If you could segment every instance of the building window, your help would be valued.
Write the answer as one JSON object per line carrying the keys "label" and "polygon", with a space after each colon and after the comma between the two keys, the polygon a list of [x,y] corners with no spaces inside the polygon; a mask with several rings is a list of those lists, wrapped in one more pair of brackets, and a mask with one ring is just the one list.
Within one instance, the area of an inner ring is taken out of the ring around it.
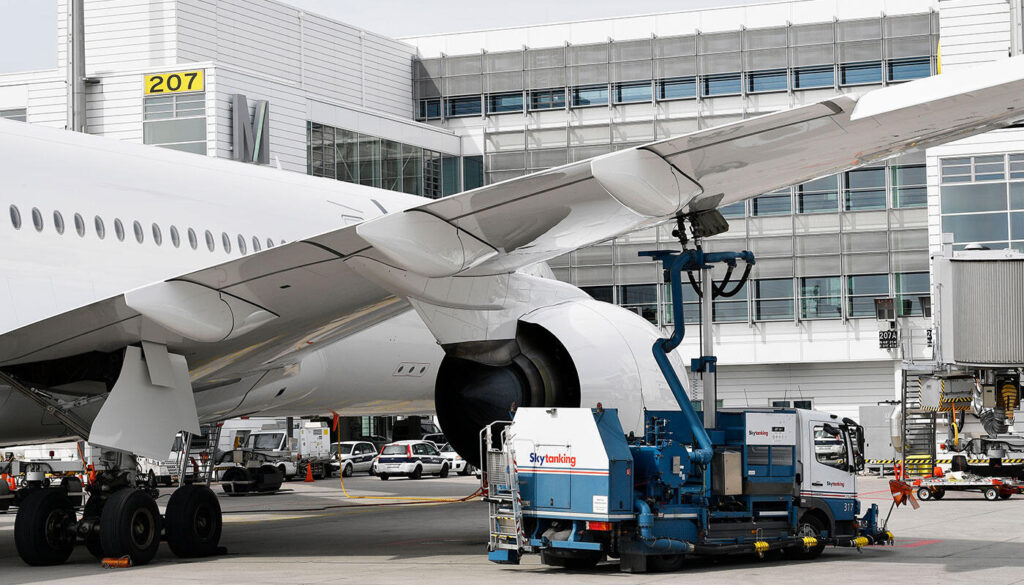
{"label": "building window", "polygon": [[614,303],[613,294],[613,286],[591,286],[589,287],[580,287],[582,291],[586,293],[596,300],[608,303]]}
{"label": "building window", "polygon": [[381,147],[381,165],[382,181],[381,188],[393,191],[402,191],[403,186],[402,181],[402,144],[398,142],[383,139],[380,141]]}
{"label": "building window", "polygon": [[1024,249],[1024,218],[1016,210],[1024,209],[1024,184],[1016,181],[1007,182],[1008,170],[1011,179],[1021,175],[1018,169],[1020,155],[1009,155],[1010,166],[1007,170],[1007,155],[992,155],[943,159],[940,162],[941,186],[940,191],[942,232],[953,234],[955,247],[959,248],[968,243],[980,243],[992,249],[1013,248]]}
{"label": "building window", "polygon": [[587,87],[574,88],[572,91],[573,100],[572,107],[583,107],[605,105],[608,103],[608,90],[606,86],[593,86]]}
{"label": "building window", "polygon": [[380,188],[382,184],[381,165],[381,140],[376,137],[360,134],[358,140],[358,152],[359,156],[358,169],[358,184]]}
{"label": "building window", "polygon": [[515,93],[497,94],[488,96],[488,114],[514,112],[523,112],[523,95],[520,91]]}
{"label": "building window", "polygon": [[931,75],[931,67],[929,58],[926,57],[922,58],[915,58],[892,60],[888,61],[887,74],[888,81],[893,82],[904,81],[927,77]]}
{"label": "building window", "polygon": [[530,96],[530,108],[533,110],[558,109],[564,109],[565,105],[565,89],[547,89],[545,90],[532,90]]}
{"label": "building window", "polygon": [[445,99],[446,111],[446,117],[477,116],[482,113],[481,106],[481,99],[479,95],[474,96],[454,97]]}
{"label": "building window", "polygon": [[667,79],[659,82],[658,87],[658,100],[692,99],[696,98],[697,90],[696,77],[685,77],[683,78]]}
{"label": "building window", "polygon": [[423,152],[421,147],[402,144],[402,191],[409,194],[418,195],[423,195]]}
{"label": "building window", "polygon": [[757,216],[786,215],[792,213],[792,208],[790,188],[787,187],[753,198],[751,202],[751,216]]}
{"label": "building window", "polygon": [[840,278],[836,277],[805,277],[800,279],[800,295],[801,319],[819,319],[838,318],[842,317]]}
{"label": "building window", "polygon": [[648,81],[635,83],[620,83],[615,86],[615,103],[650,102],[652,98],[652,94],[651,83]]}
{"label": "building window", "polygon": [[900,316],[922,316],[922,308],[920,302],[920,296],[930,296],[930,286],[929,273],[925,272],[916,273],[896,273],[895,278],[895,286],[897,307]]}
{"label": "building window", "polygon": [[743,218],[745,215],[745,202],[743,201],[738,202],[723,206],[718,209],[721,214],[726,218]]}
{"label": "building window", "polygon": [[834,68],[830,65],[825,66],[803,67],[795,68],[793,72],[794,78],[794,85],[795,89],[830,88],[834,86]]}
{"label": "building window", "polygon": [[771,400],[770,403],[773,408],[790,408],[812,410],[813,408],[813,401],[809,399],[793,400],[788,400],[785,399],[781,400]]}
{"label": "building window", "polygon": [[737,95],[742,92],[741,77],[739,73],[732,74],[712,75],[702,77],[701,81],[702,95],[708,97],[716,96]]}
{"label": "building window", "polygon": [[15,109],[0,109],[0,119],[6,119],[16,121],[25,122],[27,119],[27,110],[24,108],[17,108]]}
{"label": "building window", "polygon": [[787,70],[783,69],[778,70],[764,71],[755,71],[747,74],[747,87],[748,93],[756,93],[782,91],[788,90]]}
{"label": "building window", "polygon": [[440,198],[442,193],[442,158],[440,153],[432,151],[423,150],[422,161],[422,192],[423,196],[435,199]]}
{"label": "building window", "polygon": [[[713,322],[746,322],[748,318],[747,287],[745,283],[744,285],[733,297],[720,297],[712,302]],[[730,285],[730,288],[735,285]]]}
{"label": "building window", "polygon": [[856,275],[847,277],[847,304],[848,317],[875,317],[874,299],[888,297],[889,293],[889,278],[887,274],[877,274],[873,275]]}
{"label": "building window", "polygon": [[641,284],[639,285],[624,285],[618,287],[619,305],[638,314],[653,324],[657,324],[658,320],[657,315],[657,285],[653,284]]}
{"label": "building window", "polygon": [[421,99],[419,102],[419,120],[432,120],[441,118],[441,101],[438,97],[433,99]]}
{"label": "building window", "polygon": [[813,213],[834,212],[838,211],[838,175],[833,175],[804,183],[797,186],[798,213]]}
{"label": "building window", "polygon": [[484,186],[484,173],[483,156],[465,156],[462,161],[463,171],[463,190],[470,190]]}
{"label": "building window", "polygon": [[870,62],[865,62],[842,64],[840,68],[841,81],[842,85],[877,84],[882,82],[882,65],[880,61],[874,61]]}
{"label": "building window", "polygon": [[789,278],[782,279],[764,279],[755,281],[755,298],[754,302],[756,319],[760,321],[769,320],[793,320],[793,281]]}
{"label": "building window", "polygon": [[[682,286],[683,300],[683,312],[685,324],[695,324],[700,323],[701,313],[701,301],[691,286],[685,284]],[[662,285],[662,326],[670,326],[673,324],[673,314],[671,285],[666,283]]]}
{"label": "building window", "polygon": [[885,167],[874,167],[872,168],[860,168],[845,172],[844,209],[850,211],[882,209],[886,208]]}
{"label": "building window", "polygon": [[926,165],[904,165],[892,167],[893,203],[893,208],[923,207],[927,206],[926,171]]}
{"label": "building window", "polygon": [[198,154],[207,154],[205,104],[205,93],[199,93],[147,96],[144,101],[143,143]]}

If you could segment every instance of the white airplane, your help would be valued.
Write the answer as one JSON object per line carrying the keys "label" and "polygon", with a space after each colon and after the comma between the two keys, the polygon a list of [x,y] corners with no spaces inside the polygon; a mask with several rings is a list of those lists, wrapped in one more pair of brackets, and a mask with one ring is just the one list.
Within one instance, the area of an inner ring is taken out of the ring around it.
{"label": "white airplane", "polygon": [[[11,215],[0,228],[0,412],[0,444],[78,435],[111,450],[162,458],[179,430],[199,433],[199,422],[250,414],[415,412],[434,407],[452,444],[467,458],[476,458],[478,428],[509,415],[509,406],[576,406],[600,401],[618,407],[626,430],[641,430],[642,409],[676,406],[649,349],[661,333],[644,319],[550,278],[544,262],[569,251],[673,219],[703,227],[721,217],[715,209],[775,189],[1008,125],[1024,115],[1024,56],[869,92],[859,97],[844,96],[644,145],[436,200],[18,123],[0,121],[0,203]],[[133,469],[102,474],[80,521],[60,490],[35,489],[20,499],[15,534],[20,556],[30,564],[61,564],[80,537],[96,555],[131,556],[137,565],[152,559],[163,521],[171,549],[185,557],[215,552],[220,533],[220,509],[211,493],[200,486],[176,491],[162,520],[150,496],[130,488]]]}

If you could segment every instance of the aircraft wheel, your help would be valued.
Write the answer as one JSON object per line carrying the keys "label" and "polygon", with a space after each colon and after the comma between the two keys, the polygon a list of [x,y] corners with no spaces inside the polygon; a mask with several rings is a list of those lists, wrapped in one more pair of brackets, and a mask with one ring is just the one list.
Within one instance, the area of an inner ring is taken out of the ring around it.
{"label": "aircraft wheel", "polygon": [[74,548],[76,538],[74,529],[76,522],[75,512],[71,502],[63,490],[35,489],[19,505],[15,526],[15,543],[19,556],[28,564],[34,566],[44,566],[61,564],[67,560]]}
{"label": "aircraft wheel", "polygon": [[[91,495],[87,501],[83,513],[83,519],[92,519],[93,523],[97,525],[100,521],[103,504],[102,499],[96,495]],[[84,544],[91,555],[98,559],[104,558],[104,554],[98,531],[94,527],[86,536],[84,540]]]}
{"label": "aircraft wheel", "polygon": [[4,497],[10,495],[10,490],[9,486],[6,481],[0,481],[0,512],[5,512],[9,509],[11,504],[12,498]]}
{"label": "aircraft wheel", "polygon": [[176,490],[168,502],[165,516],[167,543],[177,557],[188,558],[210,556],[217,553],[219,541],[222,530],[222,514],[218,499],[212,490],[202,485],[187,485]]}
{"label": "aircraft wheel", "polygon": [[146,491],[127,488],[118,491],[109,497],[103,508],[100,521],[100,539],[105,556],[118,558],[129,555],[133,565],[146,565],[155,557],[160,542],[161,530],[161,517],[155,501]]}

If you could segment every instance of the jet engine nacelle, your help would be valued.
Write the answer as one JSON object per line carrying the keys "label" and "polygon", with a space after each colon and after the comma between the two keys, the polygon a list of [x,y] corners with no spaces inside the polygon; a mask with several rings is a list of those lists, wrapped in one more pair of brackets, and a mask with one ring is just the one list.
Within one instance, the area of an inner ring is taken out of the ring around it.
{"label": "jet engine nacelle", "polygon": [[[571,301],[536,309],[519,319],[515,340],[505,342],[469,342],[445,347],[446,355],[440,366],[435,392],[435,403],[439,421],[453,447],[470,461],[479,462],[478,432],[486,425],[496,420],[510,420],[515,407],[572,407],[602,405],[618,409],[624,431],[643,435],[643,409],[677,409],[677,404],[653,357],[652,348],[655,341],[664,336],[660,330],[635,313],[611,304],[588,299]],[[670,355],[679,375],[683,376],[683,362],[676,353]]]}

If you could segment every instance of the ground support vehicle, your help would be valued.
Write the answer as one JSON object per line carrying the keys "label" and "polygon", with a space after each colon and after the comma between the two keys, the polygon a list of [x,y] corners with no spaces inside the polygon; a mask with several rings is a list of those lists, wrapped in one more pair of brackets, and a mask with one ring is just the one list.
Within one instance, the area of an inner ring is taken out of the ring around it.
{"label": "ground support vehicle", "polygon": [[[511,423],[493,423],[482,431],[483,487],[486,491],[490,515],[489,560],[500,563],[518,563],[522,554],[539,553],[544,564],[582,568],[608,557],[619,557],[621,569],[630,572],[679,569],[688,555],[712,556],[742,553],[784,554],[803,559],[817,557],[827,545],[855,547],[891,542],[894,536],[878,524],[879,507],[871,505],[865,511],[856,496],[856,473],[863,469],[863,432],[854,421],[826,413],[797,409],[718,410],[701,419],[687,396],[668,356],[683,338],[681,271],[706,270],[703,282],[710,283],[710,263],[725,262],[732,268],[738,259],[748,262],[741,287],[755,258],[749,252],[704,254],[700,249],[678,253],[656,252],[671,279],[675,330],[673,337],[657,341],[652,350],[679,404],[679,411],[646,411],[644,436],[625,438],[616,408],[519,408]],[[716,364],[713,355],[694,360],[693,371]]]}
{"label": "ground support vehicle", "polygon": [[213,468],[213,475],[219,482],[224,492],[232,496],[239,496],[249,494],[276,492],[280,488],[284,480],[284,476],[279,467],[279,462],[258,451],[250,449],[236,449],[220,454]]}
{"label": "ground support vehicle", "polygon": [[431,475],[436,474],[442,478],[447,477],[450,469],[448,461],[440,452],[433,443],[421,440],[409,440],[396,442],[385,446],[378,457],[375,467],[377,474],[381,480],[387,480],[393,476],[407,476],[412,479],[419,479],[424,475]]}
{"label": "ground support vehicle", "polygon": [[439,447],[441,454],[447,459],[451,471],[461,475],[468,475],[473,472],[474,468],[469,462],[456,452],[449,442],[445,444]]}
{"label": "ground support vehicle", "polygon": [[1024,482],[1011,478],[986,477],[964,472],[950,472],[940,477],[936,476],[916,479],[912,483],[919,501],[941,500],[947,491],[976,491],[982,493],[985,499],[991,501],[1002,499],[1009,499],[1012,495],[1024,492]]}
{"label": "ground support vehicle", "polygon": [[306,477],[306,466],[312,466],[312,474],[315,479],[322,479],[331,476],[333,459],[330,450],[330,431],[319,423],[308,423],[293,427],[291,437],[285,428],[268,428],[250,433],[244,440],[242,447],[259,453],[265,456],[260,465],[269,464],[277,468],[284,480]]}

